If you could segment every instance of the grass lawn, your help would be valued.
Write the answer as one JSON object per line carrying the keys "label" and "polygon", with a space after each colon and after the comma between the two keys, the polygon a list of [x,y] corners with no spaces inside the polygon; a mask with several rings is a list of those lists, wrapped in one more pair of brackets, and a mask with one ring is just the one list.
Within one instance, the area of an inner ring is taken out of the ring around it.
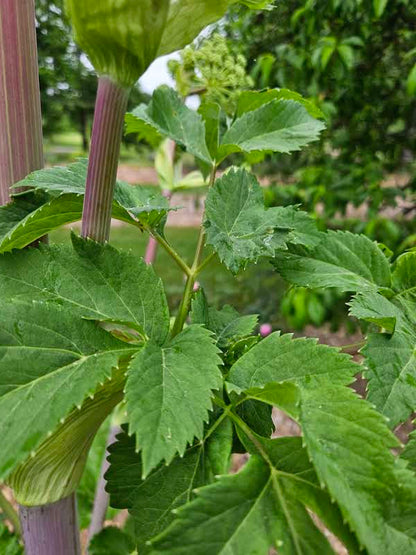
{"label": "grass lawn", "polygon": [[[47,165],[64,164],[69,163],[80,157],[86,157],[87,153],[83,152],[82,147],[82,139],[80,134],[75,131],[67,131],[67,132],[56,134],[50,137],[45,140],[45,157]],[[152,162],[148,155],[149,151],[145,149],[138,151],[134,145],[127,145],[123,143],[121,147],[120,158],[120,163],[139,165],[142,167],[152,165]]]}
{"label": "grass lawn", "polygon": [[[279,315],[279,304],[286,286],[279,276],[273,271],[269,263],[265,262],[251,267],[246,271],[235,277],[215,259],[202,273],[199,280],[206,293],[211,304],[218,307],[229,303],[242,313],[255,313],[260,315],[260,322],[271,322],[278,327],[282,327],[283,323]],[[181,271],[162,248],[159,248],[155,269],[164,282],[170,307],[174,312],[179,304],[184,284],[184,277]],[[143,256],[147,242],[147,236],[129,226],[112,228],[111,243],[118,249],[129,250],[138,256]],[[197,239],[198,230],[190,228],[167,228],[166,233],[167,238],[188,263],[192,261]],[[63,228],[50,233],[50,241],[54,243],[68,243],[70,235],[68,229]]]}

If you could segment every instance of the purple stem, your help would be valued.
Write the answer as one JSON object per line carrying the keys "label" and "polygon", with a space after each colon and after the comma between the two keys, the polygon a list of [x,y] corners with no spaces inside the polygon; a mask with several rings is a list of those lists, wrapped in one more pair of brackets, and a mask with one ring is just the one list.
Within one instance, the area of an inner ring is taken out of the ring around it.
{"label": "purple stem", "polygon": [[43,167],[42,125],[35,26],[35,9],[33,0],[0,0],[0,206],[10,202],[10,186],[17,182],[33,171]]}
{"label": "purple stem", "polygon": [[115,83],[109,78],[104,76],[99,78],[92,133],[91,146],[82,221],[82,236],[103,243],[109,240],[112,206],[122,135],[123,125],[129,91]]}
{"label": "purple stem", "polygon": [[[0,5],[0,206],[10,202],[10,186],[17,182],[33,171],[43,167],[43,152],[41,111],[35,23],[35,6],[33,0],[1,0]],[[40,507],[20,507],[20,517],[24,541],[27,555],[49,555],[67,552],[76,555],[80,553],[78,528],[76,524],[76,513],[75,496],[56,503]]]}
{"label": "purple stem", "polygon": [[106,481],[104,477],[109,467],[109,463],[107,459],[108,455],[108,447],[116,441],[116,436],[121,432],[121,428],[117,425],[110,427],[109,433],[107,439],[105,455],[102,464],[96,490],[92,515],[88,535],[88,542],[90,542],[93,537],[102,530],[104,524],[109,502],[109,495],[105,489]]}
{"label": "purple stem", "polygon": [[145,263],[149,265],[154,263],[156,257],[158,245],[157,241],[153,237],[149,237],[144,259]]}
{"label": "purple stem", "polygon": [[78,530],[76,499],[75,494],[48,505],[31,507],[21,506],[19,511],[25,547],[25,555],[80,555],[81,551],[80,544],[80,538]]}

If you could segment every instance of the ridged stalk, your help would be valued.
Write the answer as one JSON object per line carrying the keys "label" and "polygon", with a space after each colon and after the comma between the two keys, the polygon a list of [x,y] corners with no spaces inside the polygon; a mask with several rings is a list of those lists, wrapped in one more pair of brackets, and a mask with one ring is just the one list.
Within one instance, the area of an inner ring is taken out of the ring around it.
{"label": "ridged stalk", "polygon": [[110,232],[112,206],[121,142],[124,118],[128,100],[129,90],[120,86],[106,76],[99,78],[99,82],[94,117],[88,170],[82,222],[82,237],[89,238],[101,243],[108,241]]}
{"label": "ridged stalk", "polygon": [[43,167],[42,125],[36,40],[34,0],[0,0],[0,206],[10,202],[10,186],[20,180],[33,171]]}
{"label": "ridged stalk", "polygon": [[109,455],[108,448],[111,445],[116,442],[116,437],[121,431],[120,426],[111,424],[106,444],[106,448],[100,471],[100,475],[97,483],[91,520],[88,532],[88,542],[90,542],[93,537],[101,531],[104,525],[109,503],[109,495],[105,489],[106,484],[105,475],[109,467],[108,456]]}
{"label": "ridged stalk", "polygon": [[54,503],[46,505],[30,507],[20,506],[20,516],[22,529],[25,545],[25,555],[77,555],[81,553],[75,493]]}
{"label": "ridged stalk", "polygon": [[[11,201],[10,187],[30,173],[43,167],[43,149],[41,107],[38,68],[34,0],[0,0],[0,206]],[[26,555],[49,555],[63,553],[80,554],[75,495],[71,496],[54,503],[37,507],[20,506],[19,513]],[[32,487],[34,483],[30,481],[27,487]]]}

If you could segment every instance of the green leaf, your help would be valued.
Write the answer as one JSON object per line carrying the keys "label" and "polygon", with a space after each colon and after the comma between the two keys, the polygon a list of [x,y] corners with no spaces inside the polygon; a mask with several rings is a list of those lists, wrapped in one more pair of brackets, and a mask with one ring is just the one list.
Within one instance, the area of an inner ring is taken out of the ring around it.
{"label": "green leaf", "polygon": [[88,553],[91,555],[128,555],[134,552],[135,548],[132,538],[120,529],[114,526],[110,526],[105,528],[99,533],[94,536],[88,546]]}
{"label": "green leaf", "polygon": [[325,124],[309,115],[307,110],[301,103],[291,100],[273,100],[255,110],[246,113],[236,120],[225,134],[222,139],[217,158],[217,163],[230,154],[236,152],[269,151],[285,153],[296,151],[314,141],[318,140],[320,132],[325,128]]}
{"label": "green leaf", "polygon": [[76,406],[80,406],[88,395],[93,395],[97,387],[111,377],[112,369],[118,367],[120,356],[126,356],[138,350],[118,340],[91,322],[82,320],[64,308],[44,303],[22,303],[14,300],[12,305],[2,301],[1,307],[0,338],[0,430],[3,447],[0,454],[0,476],[3,480],[12,469],[36,451],[40,444]]}
{"label": "green leaf", "polygon": [[211,102],[202,102],[197,112],[201,115],[205,126],[206,134],[206,143],[211,157],[215,160],[219,146],[221,133],[226,125],[225,116],[218,104]]}
{"label": "green leaf", "polygon": [[208,164],[213,165],[205,140],[205,127],[200,115],[186,106],[175,91],[163,84],[154,93],[149,105],[140,105],[132,112],[126,116],[126,134],[141,132],[144,124],[148,125],[163,136],[171,138],[197,158]]}
{"label": "green leaf", "polygon": [[[264,406],[263,403],[278,407],[286,412],[290,416],[295,419],[299,416],[299,412],[298,408],[300,403],[299,390],[293,383],[287,382],[279,383],[273,382],[261,387],[253,387],[243,390],[233,384],[227,384],[229,392],[244,393],[244,397],[248,400],[241,406],[258,401],[262,401],[256,406]],[[265,434],[259,434],[266,437],[270,437],[271,433]],[[250,423],[244,416],[244,422]],[[259,432],[250,424],[254,431]]]}
{"label": "green leaf", "polygon": [[374,323],[388,332],[386,333],[370,333],[362,352],[366,358],[367,368],[365,375],[368,380],[368,399],[375,404],[378,410],[388,418],[391,428],[405,421],[416,408],[416,253],[410,251],[397,259],[392,277],[392,281],[396,294],[388,299],[377,293],[367,293],[356,296],[351,303],[350,313],[358,318]]}
{"label": "green leaf", "polygon": [[86,52],[99,75],[109,76],[124,87],[131,87],[138,79],[157,56],[160,43],[167,19],[170,4],[170,0],[142,0],[138,2],[134,0],[100,0],[99,7],[94,0],[65,0],[69,16],[74,29],[76,42]]}
{"label": "green leaf", "polygon": [[387,417],[392,428],[396,427],[400,422],[404,422],[416,409],[416,333],[411,334],[397,330],[393,335],[380,333],[368,335],[366,346],[361,351],[366,358],[367,368],[364,376],[369,380],[368,387],[368,400],[376,405],[378,410]]}
{"label": "green leaf", "polygon": [[[13,226],[0,240],[0,253],[8,252],[14,249],[21,249],[29,245],[53,230],[64,225],[75,222],[80,220],[82,216],[83,202],[83,197],[75,194],[66,194],[55,198],[36,209],[24,217]],[[17,202],[21,202],[20,198]]]}
{"label": "green leaf", "polygon": [[23,197],[15,198],[12,202],[0,207],[0,241],[10,233],[19,223],[45,203],[45,197],[33,194],[27,194]]}
{"label": "green leaf", "polygon": [[107,490],[110,494],[110,505],[120,509],[128,509],[134,521],[136,541],[141,554],[149,551],[146,542],[166,528],[174,518],[174,511],[194,497],[193,489],[210,482],[218,471],[227,472],[230,456],[232,436],[232,428],[229,420],[224,420],[208,439],[187,449],[183,457],[175,456],[169,466],[163,464],[158,467],[143,481],[142,476],[142,464],[140,455],[136,452],[134,436],[130,437],[124,432],[118,436],[117,442],[110,447],[110,467],[106,474]]}
{"label": "green leaf", "polygon": [[200,489],[195,500],[178,510],[178,517],[169,528],[152,542],[154,549],[152,553],[167,553],[173,555],[191,552],[196,555],[236,554],[243,553],[264,554],[269,552],[270,547],[276,547],[282,555],[295,553],[312,555],[318,553],[328,554],[333,553],[326,539],[316,527],[303,505],[294,497],[290,495],[290,487],[286,488],[286,478],[281,479],[278,470],[270,469],[258,456],[252,456],[246,465],[238,474],[221,477],[218,482]]}
{"label": "green leaf", "polygon": [[298,212],[294,207],[277,207],[266,209],[262,190],[256,178],[245,170],[233,168],[216,181],[214,185],[209,191],[206,201],[205,224],[207,239],[207,243],[213,246],[223,263],[234,273],[245,267],[248,262],[254,262],[263,256],[273,257],[277,248],[286,248],[286,242],[313,244],[318,242],[319,235],[312,221],[302,212]]}
{"label": "green leaf", "polygon": [[215,3],[210,0],[177,0],[170,2],[169,14],[158,53],[161,56],[181,49],[188,44],[207,26],[223,17],[230,6],[237,3],[241,3],[253,9],[262,9],[266,7],[270,4],[270,0],[217,0]]}
{"label": "green leaf", "polygon": [[314,288],[335,287],[345,291],[374,291],[391,286],[391,279],[389,262],[379,247],[367,237],[343,231],[329,231],[323,237],[318,246],[310,250],[297,247],[290,248],[288,252],[277,252],[273,263],[279,273],[287,280],[297,285]]}
{"label": "green leaf", "polygon": [[387,6],[388,0],[373,0],[373,6],[376,18],[380,18],[382,16]]}
{"label": "green leaf", "polygon": [[397,301],[411,320],[416,323],[416,251],[411,251],[400,256],[395,263],[392,278],[393,287],[396,291],[395,301]]}
{"label": "green leaf", "polygon": [[99,245],[91,241],[78,238],[73,235],[74,249],[62,246],[53,246],[7,254],[0,256],[0,297],[4,299],[17,298],[23,300],[39,299],[53,301],[66,307],[83,318],[125,324],[161,343],[166,339],[169,329],[169,316],[166,298],[161,280],[155,275],[154,270],[132,254],[118,251],[109,245]]}
{"label": "green leaf", "polygon": [[259,388],[264,387],[273,382],[281,383],[286,382],[291,382],[296,385],[315,383],[313,384],[328,383],[349,384],[359,369],[358,365],[353,362],[350,356],[342,353],[337,349],[326,345],[318,344],[316,339],[303,338],[293,339],[291,334],[280,335],[280,332],[275,332],[260,342],[238,360],[231,369],[228,376],[228,382],[243,391],[249,391],[253,388]]}
{"label": "green leaf", "polygon": [[[227,379],[227,388],[230,393],[234,392],[239,395],[243,394],[252,403],[256,400],[281,408],[293,418],[298,418],[300,398],[297,386],[301,384],[312,383],[318,384],[330,381],[334,383],[347,384],[351,383],[353,375],[358,372],[359,368],[356,364],[352,362],[349,356],[341,353],[335,348],[317,344],[316,339],[294,339],[288,334],[273,333],[255,346],[245,354],[232,366]],[[246,423],[251,423],[242,415]]]}
{"label": "green leaf", "polygon": [[337,50],[337,51],[344,64],[348,70],[350,70],[354,67],[355,59],[355,52],[353,48],[348,44],[343,44],[338,45]]}
{"label": "green leaf", "polygon": [[239,434],[243,439],[248,451],[254,455],[259,455],[260,449],[264,458],[274,469],[283,485],[288,497],[296,499],[316,515],[335,536],[341,540],[351,555],[361,552],[356,539],[346,524],[340,511],[331,499],[328,493],[320,486],[319,481],[306,449],[302,444],[302,437],[286,437],[275,439],[262,438],[250,432],[251,439],[239,429]]}
{"label": "green leaf", "polygon": [[[75,40],[88,55],[98,74],[109,76],[123,87],[131,87],[157,57],[179,50],[194,40],[203,28],[221,18],[230,6],[239,0],[219,0],[214,3],[210,0],[139,0],[103,0],[98,7],[94,0],[67,0],[66,5],[75,33]],[[255,9],[261,9],[269,5],[269,0],[241,0],[241,3]]]}
{"label": "green leaf", "polygon": [[410,97],[411,96],[416,96],[416,63],[412,68],[408,76],[407,81],[407,91]]}
{"label": "green leaf", "polygon": [[350,309],[349,314],[359,319],[375,324],[381,328],[384,328],[388,333],[393,333],[395,329],[397,320],[401,315],[401,310],[389,300],[375,291],[368,291],[363,294],[357,294],[350,303]]}
{"label": "green leaf", "polygon": [[272,417],[272,408],[263,402],[259,402],[253,396],[253,399],[249,398],[237,406],[236,412],[253,431],[260,436],[269,438],[275,430],[275,426]]}
{"label": "green leaf", "polygon": [[12,534],[4,524],[0,521],[0,552],[4,555],[23,555],[23,548],[20,544],[16,536]]}
{"label": "green leaf", "polygon": [[409,436],[409,440],[405,447],[401,457],[407,461],[410,469],[416,472],[416,433],[414,430]]}
{"label": "green leaf", "polygon": [[227,347],[230,343],[247,336],[251,335],[258,323],[258,315],[249,315],[241,316],[233,307],[226,305],[220,310],[208,306],[204,292],[200,289],[196,294],[192,302],[191,320],[193,324],[201,324],[214,333],[217,341],[217,345],[221,348]]}
{"label": "green leaf", "polygon": [[241,117],[245,113],[253,111],[270,102],[273,100],[293,100],[302,104],[313,118],[324,119],[324,115],[320,109],[311,101],[306,99],[297,92],[284,88],[282,89],[270,89],[263,91],[243,91],[238,100],[237,111],[237,117]]}
{"label": "green leaf", "polygon": [[137,448],[142,451],[143,465],[143,475],[146,476],[163,459],[169,465],[176,453],[183,454],[188,443],[192,443],[195,437],[199,439],[203,437],[203,423],[208,420],[208,412],[211,408],[212,390],[219,389],[223,378],[218,367],[221,363],[215,343],[209,331],[199,326],[188,327],[164,346],[160,346],[150,341],[130,364],[126,387],[126,401],[130,432],[137,434]]}
{"label": "green leaf", "polygon": [[369,404],[358,398],[351,389],[334,385],[329,385],[319,388],[305,388],[302,392],[301,412],[300,421],[306,446],[319,478],[326,486],[330,494],[337,502],[346,520],[370,554],[389,553],[402,548],[404,553],[412,553],[416,545],[415,540],[407,534],[401,533],[389,520],[389,514],[403,512],[403,486],[399,482],[400,474],[390,449],[398,444],[396,438],[389,433],[380,414],[373,410]]}
{"label": "green leaf", "polygon": [[405,494],[403,486],[409,479],[397,465],[390,449],[397,445],[397,440],[386,427],[383,416],[373,410],[370,404],[360,399],[347,385],[358,367],[348,357],[327,346],[315,346],[308,340],[291,340],[287,337],[273,334],[253,348],[236,363],[229,373],[229,381],[237,387],[229,386],[237,392],[263,387],[268,397],[273,391],[268,384],[286,382],[296,385],[299,393],[298,409],[295,417],[301,426],[305,444],[320,481],[339,506],[344,517],[370,554],[389,553],[391,549],[403,549],[410,554],[415,546],[411,531],[404,532],[397,523],[408,510],[406,495],[415,496],[416,489],[413,485]]}
{"label": "green leaf", "polygon": [[[126,183],[118,181],[115,188],[113,207],[113,217],[134,225],[148,225],[152,227],[158,226],[166,216],[168,209],[168,201],[155,187],[132,186]],[[35,171],[14,186],[17,187],[24,187],[30,190],[41,190],[56,195],[62,194],[84,195],[88,164],[88,160],[83,159],[64,167],[56,167]],[[57,201],[54,205],[59,212],[59,205]],[[26,192],[23,197],[27,196]]]}

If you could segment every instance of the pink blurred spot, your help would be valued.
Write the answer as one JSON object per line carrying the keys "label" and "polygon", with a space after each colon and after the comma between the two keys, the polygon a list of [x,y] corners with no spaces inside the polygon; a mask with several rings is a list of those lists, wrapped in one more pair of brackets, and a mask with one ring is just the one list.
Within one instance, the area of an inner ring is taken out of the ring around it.
{"label": "pink blurred spot", "polygon": [[199,290],[200,286],[200,284],[197,280],[194,284],[193,289],[194,292]]}
{"label": "pink blurred spot", "polygon": [[272,328],[271,324],[267,323],[260,325],[260,334],[262,337],[266,337],[272,333]]}

